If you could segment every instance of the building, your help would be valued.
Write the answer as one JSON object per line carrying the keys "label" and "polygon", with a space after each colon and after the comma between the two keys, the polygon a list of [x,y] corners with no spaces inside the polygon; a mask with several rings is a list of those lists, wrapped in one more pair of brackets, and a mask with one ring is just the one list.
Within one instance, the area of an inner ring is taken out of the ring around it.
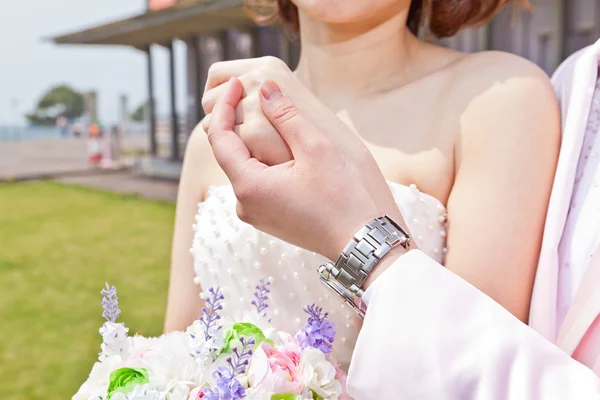
{"label": "building", "polygon": [[[255,56],[272,55],[282,58],[292,67],[298,62],[298,43],[289,41],[284,33],[276,27],[257,27],[247,15],[241,0],[148,0],[148,10],[140,15],[66,35],[52,38],[58,44],[113,45],[131,46],[147,54],[147,64],[150,130],[150,154],[157,156],[157,120],[153,102],[154,94],[152,75],[153,66],[152,51],[153,46],[162,46],[170,50],[171,113],[170,126],[170,159],[176,161],[181,159],[183,144],[192,127],[204,116],[200,102],[208,68],[215,61]],[[516,53],[537,63],[550,74],[568,55],[600,38],[600,0],[533,0],[533,12],[520,11],[508,6],[487,26],[477,29],[466,30],[451,38],[440,41],[445,45],[467,52],[495,49]],[[183,40],[187,46],[187,100],[185,127],[181,128],[175,105],[175,75],[173,45],[176,40]]]}

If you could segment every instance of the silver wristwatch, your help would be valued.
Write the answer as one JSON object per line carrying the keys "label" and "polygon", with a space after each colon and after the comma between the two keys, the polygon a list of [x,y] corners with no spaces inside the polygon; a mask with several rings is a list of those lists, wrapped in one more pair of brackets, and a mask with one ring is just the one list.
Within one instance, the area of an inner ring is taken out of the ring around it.
{"label": "silver wristwatch", "polygon": [[366,307],[362,299],[364,292],[362,288],[367,278],[381,259],[393,248],[400,245],[409,251],[410,245],[410,238],[407,232],[389,217],[387,215],[373,220],[355,234],[334,265],[330,262],[320,266],[318,270],[321,282],[338,294],[347,304],[357,312],[360,317],[364,318]]}

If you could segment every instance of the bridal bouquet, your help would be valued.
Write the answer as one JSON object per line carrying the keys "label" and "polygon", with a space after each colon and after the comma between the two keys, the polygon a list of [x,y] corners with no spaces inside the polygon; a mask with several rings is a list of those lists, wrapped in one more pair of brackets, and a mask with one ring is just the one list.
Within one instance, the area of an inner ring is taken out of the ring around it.
{"label": "bridal bouquet", "polygon": [[103,340],[99,357],[88,378],[72,399],[77,400],[234,400],[242,399],[271,400],[330,400],[342,398],[342,373],[331,356],[332,345],[335,337],[335,327],[321,308],[313,305],[304,308],[308,316],[305,326],[294,336],[274,329],[267,318],[269,284],[262,281],[256,287],[255,298],[252,304],[255,309],[247,312],[238,319],[221,317],[224,296],[219,288],[208,289],[203,315],[184,332],[172,332],[156,338],[147,338],[140,336],[128,336],[128,330],[123,323],[116,322],[120,313],[116,289],[107,284],[102,293],[103,317],[107,320],[99,331]]}

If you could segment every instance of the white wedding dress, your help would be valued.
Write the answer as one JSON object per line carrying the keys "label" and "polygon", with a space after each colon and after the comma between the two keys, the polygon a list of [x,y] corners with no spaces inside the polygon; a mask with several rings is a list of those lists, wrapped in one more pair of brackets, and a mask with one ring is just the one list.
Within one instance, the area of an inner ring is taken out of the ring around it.
{"label": "white wedding dress", "polygon": [[[315,303],[329,313],[330,318],[336,325],[337,336],[333,354],[344,367],[349,364],[361,322],[351,309],[319,282],[317,267],[327,261],[324,257],[297,247],[266,234],[239,220],[235,213],[236,200],[231,185],[211,186],[204,202],[200,203],[194,227],[195,233],[191,252],[194,258],[194,266],[197,276],[195,280],[204,289],[220,285],[226,298],[223,314],[229,315],[250,309],[256,285],[262,278],[271,282],[269,315],[274,326],[278,329],[294,333],[303,325],[307,317],[302,310],[305,306]],[[414,185],[406,186],[389,182],[390,188],[418,248],[438,262],[443,263],[446,239],[446,209],[436,198],[420,192]]]}

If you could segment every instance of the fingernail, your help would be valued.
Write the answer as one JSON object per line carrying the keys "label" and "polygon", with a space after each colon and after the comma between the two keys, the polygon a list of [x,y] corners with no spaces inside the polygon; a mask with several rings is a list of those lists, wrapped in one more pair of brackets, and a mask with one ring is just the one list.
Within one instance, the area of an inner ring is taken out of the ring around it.
{"label": "fingernail", "polygon": [[263,97],[268,101],[272,101],[278,98],[282,95],[281,91],[279,87],[274,81],[270,80],[265,82],[264,82],[260,90]]}

